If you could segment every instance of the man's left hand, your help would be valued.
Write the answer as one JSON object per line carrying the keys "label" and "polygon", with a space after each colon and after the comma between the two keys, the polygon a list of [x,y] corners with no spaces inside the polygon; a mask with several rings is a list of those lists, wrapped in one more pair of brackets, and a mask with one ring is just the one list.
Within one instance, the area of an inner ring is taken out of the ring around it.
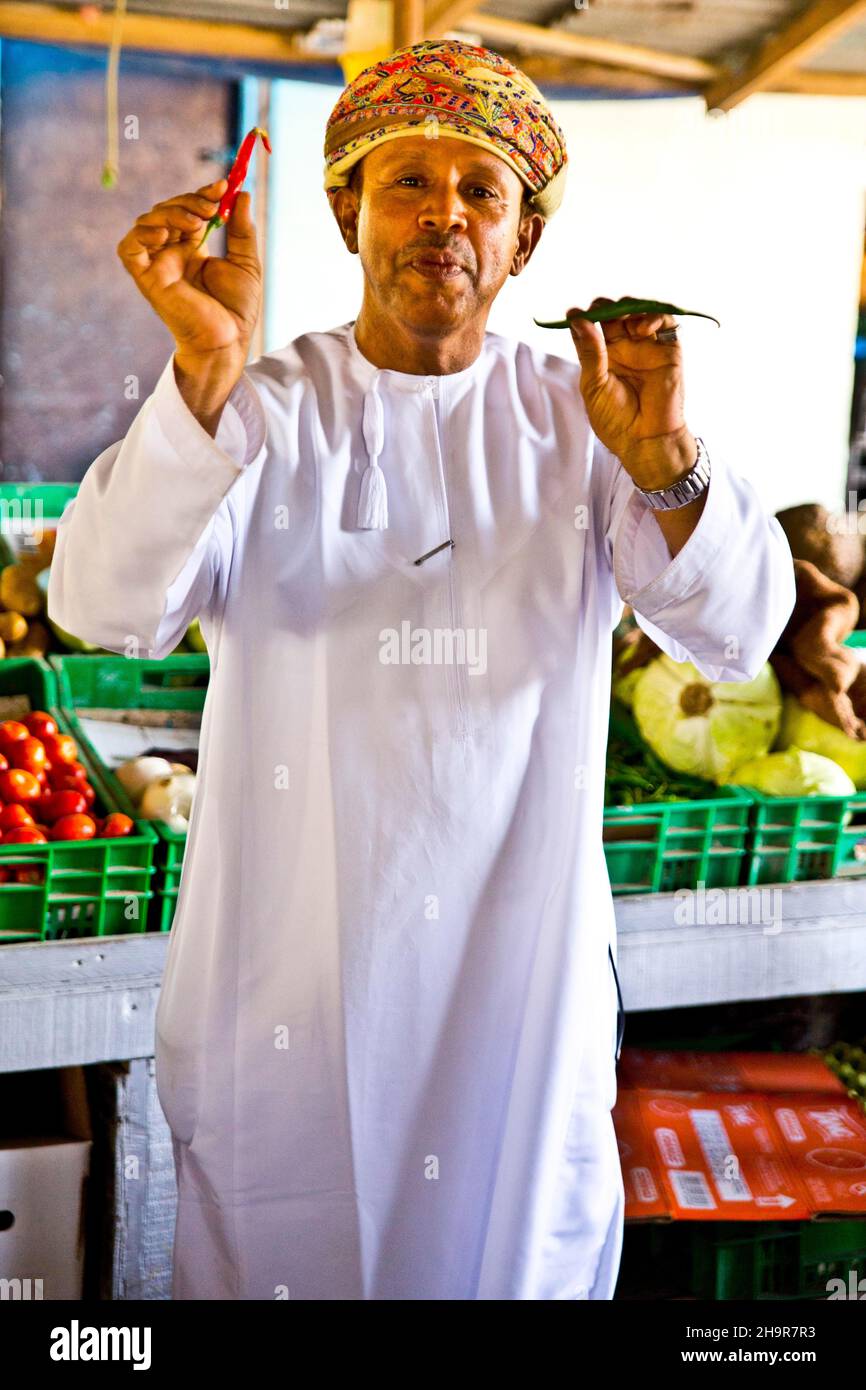
{"label": "man's left hand", "polygon": [[[661,314],[632,315],[599,324],[574,316],[574,308],[567,313],[581,366],[580,387],[592,429],[598,438],[618,458],[637,486],[649,489],[666,488],[685,475],[697,460],[697,445],[683,418],[682,348],[680,342],[658,342],[655,335],[659,330],[678,326],[674,316]],[[589,308],[620,302],[597,296]]]}

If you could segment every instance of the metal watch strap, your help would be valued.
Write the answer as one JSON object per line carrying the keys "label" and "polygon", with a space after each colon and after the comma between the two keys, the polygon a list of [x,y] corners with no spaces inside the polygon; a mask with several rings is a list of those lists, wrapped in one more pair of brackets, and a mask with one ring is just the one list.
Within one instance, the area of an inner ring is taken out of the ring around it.
{"label": "metal watch strap", "polygon": [[702,439],[695,437],[698,451],[696,462],[687,474],[670,486],[662,489],[649,490],[638,487],[637,489],[647,500],[651,508],[658,510],[669,510],[683,507],[701,495],[708,486],[710,478],[710,460]]}

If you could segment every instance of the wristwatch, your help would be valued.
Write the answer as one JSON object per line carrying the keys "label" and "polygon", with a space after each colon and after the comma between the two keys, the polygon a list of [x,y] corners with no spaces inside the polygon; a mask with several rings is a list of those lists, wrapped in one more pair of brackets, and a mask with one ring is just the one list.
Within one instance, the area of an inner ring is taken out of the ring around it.
{"label": "wristwatch", "polygon": [[710,460],[702,439],[695,436],[698,450],[697,460],[688,473],[669,487],[653,490],[649,490],[638,487],[637,489],[646,499],[652,509],[659,510],[670,510],[682,507],[699,497],[708,487],[710,478]]}

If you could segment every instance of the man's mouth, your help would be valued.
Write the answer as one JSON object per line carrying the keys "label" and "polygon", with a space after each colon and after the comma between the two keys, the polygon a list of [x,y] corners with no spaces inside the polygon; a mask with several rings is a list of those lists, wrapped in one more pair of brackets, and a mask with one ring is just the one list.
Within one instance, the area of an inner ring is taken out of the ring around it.
{"label": "man's mouth", "polygon": [[422,253],[412,259],[410,265],[420,273],[426,276],[441,279],[450,279],[463,272],[463,266],[455,259],[447,255],[432,253]]}

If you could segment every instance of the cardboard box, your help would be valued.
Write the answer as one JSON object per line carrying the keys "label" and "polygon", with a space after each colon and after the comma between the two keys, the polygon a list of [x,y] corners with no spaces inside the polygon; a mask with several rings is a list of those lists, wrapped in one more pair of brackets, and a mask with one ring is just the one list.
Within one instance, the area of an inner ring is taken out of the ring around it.
{"label": "cardboard box", "polygon": [[[627,1221],[690,1220],[755,1221],[780,1220],[836,1220],[866,1216],[866,1113],[819,1059],[795,1054],[653,1054],[624,1048],[614,1118],[622,1163]],[[690,1090],[682,1083],[701,1075],[702,1087]],[[756,1079],[764,1080],[764,1090],[753,1089]],[[674,1080],[678,1085],[650,1084]]]}
{"label": "cardboard box", "polygon": [[92,1140],[83,1068],[73,1067],[54,1071],[6,1074],[0,1080],[0,1282],[0,1300],[76,1300],[81,1298],[84,1254],[84,1203]]}
{"label": "cardboard box", "polygon": [[617,1070],[618,1081],[625,1089],[660,1089],[743,1092],[804,1091],[846,1095],[846,1088],[820,1057],[797,1053],[776,1053],[657,1051],[624,1047]]}

